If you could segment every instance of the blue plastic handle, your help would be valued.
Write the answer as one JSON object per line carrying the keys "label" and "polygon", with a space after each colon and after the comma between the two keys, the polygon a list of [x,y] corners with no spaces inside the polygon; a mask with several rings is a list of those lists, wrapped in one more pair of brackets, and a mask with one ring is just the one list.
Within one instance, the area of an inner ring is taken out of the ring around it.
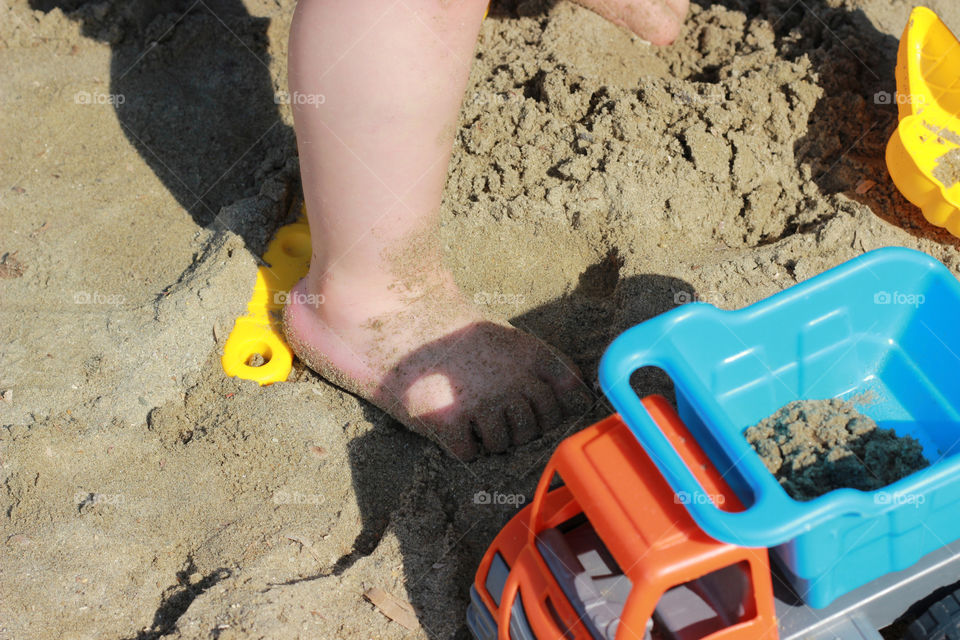
{"label": "blue plastic handle", "polygon": [[[705,495],[702,487],[646,409],[630,385],[630,377],[637,369],[647,366],[661,367],[674,380],[692,378],[682,371],[686,365],[671,346],[669,332],[691,314],[708,313],[723,314],[731,323],[739,312],[724,312],[706,304],[694,303],[671,311],[627,330],[612,343],[603,356],[599,368],[599,379],[602,389],[624,421],[637,437],[675,492],[686,492],[690,495]],[[748,547],[774,546],[788,541],[835,516],[837,511],[858,512],[869,510],[870,496],[851,489],[835,491],[831,495],[831,500],[802,503],[781,499],[773,494],[770,486],[753,482],[754,474],[745,474],[754,494],[754,501],[745,511],[727,512],[719,509],[710,501],[690,501],[685,505],[698,525],[715,539]],[[743,455],[745,451],[733,452],[737,464],[763,466],[758,455]],[[749,448],[749,444],[743,439],[743,447]]]}

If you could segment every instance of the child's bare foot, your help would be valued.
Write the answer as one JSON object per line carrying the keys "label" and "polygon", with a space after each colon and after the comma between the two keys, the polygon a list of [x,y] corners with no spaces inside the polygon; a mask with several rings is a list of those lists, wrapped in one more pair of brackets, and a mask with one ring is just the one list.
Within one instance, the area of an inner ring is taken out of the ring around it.
{"label": "child's bare foot", "polygon": [[385,287],[358,281],[340,282],[327,276],[312,294],[306,278],[292,290],[283,320],[288,341],[302,361],[334,383],[371,401],[415,432],[438,439],[456,458],[472,459],[481,448],[494,453],[528,441],[560,423],[562,413],[585,407],[586,390],[574,365],[535,338],[508,325],[485,319],[476,307],[465,300],[447,273],[437,272],[425,282],[418,282],[413,289],[394,282]]}
{"label": "child's bare foot", "polygon": [[616,24],[632,31],[642,38],[656,45],[666,45],[672,43],[678,35],[689,8],[689,0],[573,0]]}
{"label": "child's bare foot", "polygon": [[[313,254],[309,276],[295,288],[284,316],[288,338],[302,360],[326,377],[380,406],[416,432],[436,437],[456,456],[469,459],[481,449],[500,451],[557,424],[562,406],[586,393],[573,366],[532,337],[505,324],[488,320],[461,296],[443,265],[435,230],[461,102],[487,0],[406,0],[396,4],[373,0],[299,0],[291,27],[289,73],[290,94],[317,99],[292,101],[306,207],[312,233]],[[655,44],[665,44],[677,37],[689,0],[579,0],[582,4]]]}

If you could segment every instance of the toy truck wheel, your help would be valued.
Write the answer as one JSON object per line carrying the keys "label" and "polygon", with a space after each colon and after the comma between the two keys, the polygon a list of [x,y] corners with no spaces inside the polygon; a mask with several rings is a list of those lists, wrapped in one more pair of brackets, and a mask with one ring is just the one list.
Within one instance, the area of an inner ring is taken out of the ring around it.
{"label": "toy truck wheel", "polygon": [[949,595],[933,604],[908,627],[907,634],[907,640],[960,640],[960,588]]}

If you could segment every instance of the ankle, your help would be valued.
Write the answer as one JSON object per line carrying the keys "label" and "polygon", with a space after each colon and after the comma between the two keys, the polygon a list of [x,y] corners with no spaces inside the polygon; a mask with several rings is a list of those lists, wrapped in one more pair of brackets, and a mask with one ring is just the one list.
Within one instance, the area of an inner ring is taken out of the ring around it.
{"label": "ankle", "polygon": [[383,273],[368,272],[361,275],[336,273],[326,273],[319,277],[305,277],[291,292],[289,298],[291,303],[310,313],[331,328],[348,329],[364,325],[375,319],[395,316],[416,306],[417,301],[428,299],[451,308],[461,306],[462,297],[450,273],[446,269],[427,273],[422,277],[413,281],[401,280]]}
{"label": "ankle", "polygon": [[335,266],[322,272],[311,270],[302,282],[301,286],[306,293],[321,295],[326,298],[348,303],[361,303],[365,300],[370,300],[374,307],[376,299],[388,305],[393,301],[406,302],[440,290],[455,291],[457,287],[451,272],[440,263],[418,266],[398,275],[390,270],[379,268],[354,269]]}

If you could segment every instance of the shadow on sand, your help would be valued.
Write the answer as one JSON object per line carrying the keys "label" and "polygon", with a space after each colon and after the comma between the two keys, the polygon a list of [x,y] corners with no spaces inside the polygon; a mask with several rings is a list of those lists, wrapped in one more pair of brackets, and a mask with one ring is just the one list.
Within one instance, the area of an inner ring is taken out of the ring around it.
{"label": "shadow on sand", "polygon": [[111,45],[109,94],[125,136],[163,184],[200,226],[206,227],[218,222],[242,236],[257,256],[279,221],[269,218],[286,211],[286,206],[245,210],[246,218],[218,217],[222,208],[257,193],[267,176],[280,172],[287,192],[270,194],[288,206],[296,179],[294,133],[281,119],[269,67],[267,28],[270,20],[250,15],[241,0],[147,0],[95,2],[80,0],[30,0],[31,9],[48,11],[58,8],[80,24],[83,35]]}

